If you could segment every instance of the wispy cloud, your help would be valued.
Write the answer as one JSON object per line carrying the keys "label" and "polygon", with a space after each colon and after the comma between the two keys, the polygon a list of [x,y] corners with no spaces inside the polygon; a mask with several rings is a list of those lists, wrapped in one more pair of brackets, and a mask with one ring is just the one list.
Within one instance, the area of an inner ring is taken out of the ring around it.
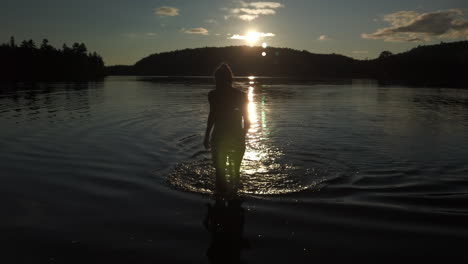
{"label": "wispy cloud", "polygon": [[205,22],[211,24],[215,24],[218,22],[214,19],[206,19]]}
{"label": "wispy cloud", "polygon": [[272,9],[258,9],[240,8],[233,8],[235,9],[231,9],[231,12],[235,14],[243,14],[241,13],[252,15],[271,15],[276,14],[276,11]]}
{"label": "wispy cloud", "polygon": [[361,34],[362,38],[371,39],[383,39],[384,41],[395,42],[404,42],[427,41],[433,40],[435,37],[440,38],[447,38],[451,39],[462,38],[468,38],[468,20],[463,17],[463,11],[460,9],[450,9],[426,13],[419,13],[415,11],[401,11],[389,14],[384,16],[383,20],[389,23],[389,27],[379,29],[375,32],[370,34]]}
{"label": "wispy cloud", "polygon": [[276,2],[250,2],[240,1],[241,5],[244,7],[251,7],[260,9],[265,8],[270,8],[274,9],[282,7],[284,7],[285,6],[280,3]]}
{"label": "wispy cloud", "polygon": [[244,15],[240,15],[236,17],[238,18],[245,21],[251,21],[259,17],[260,16],[256,15],[242,14]]}
{"label": "wispy cloud", "polygon": [[121,34],[122,37],[129,38],[135,38],[139,37],[137,38],[146,37],[152,37],[157,36],[157,33],[151,32],[147,32],[149,33],[127,33]]}
{"label": "wispy cloud", "polygon": [[251,21],[256,19],[264,15],[275,15],[278,8],[284,7],[284,5],[280,3],[276,2],[248,2],[240,1],[240,6],[233,8],[223,9],[228,11],[228,15],[225,15],[225,19],[233,18],[237,18],[241,20],[247,21]]}
{"label": "wispy cloud", "polygon": [[155,14],[162,16],[175,16],[179,15],[179,10],[178,8],[166,6],[163,6],[155,9]]}
{"label": "wispy cloud", "polygon": [[331,39],[326,35],[320,35],[318,38],[319,41],[326,41]]}
{"label": "wispy cloud", "polygon": [[228,39],[239,40],[245,40],[255,38],[260,39],[262,38],[273,37],[276,35],[272,33],[254,32],[250,32],[245,35],[243,35],[235,34],[228,38]]}
{"label": "wispy cloud", "polygon": [[206,29],[202,27],[197,27],[199,28],[184,29],[183,32],[188,34],[192,34],[207,35],[209,34],[209,31]]}

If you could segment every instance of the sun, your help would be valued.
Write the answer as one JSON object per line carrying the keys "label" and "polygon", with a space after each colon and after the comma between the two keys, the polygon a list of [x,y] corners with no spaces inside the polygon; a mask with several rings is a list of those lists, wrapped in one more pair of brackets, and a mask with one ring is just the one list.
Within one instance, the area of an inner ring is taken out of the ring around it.
{"label": "sun", "polygon": [[258,42],[260,34],[258,32],[254,31],[250,31],[245,35],[245,39],[249,45],[253,46],[254,44]]}

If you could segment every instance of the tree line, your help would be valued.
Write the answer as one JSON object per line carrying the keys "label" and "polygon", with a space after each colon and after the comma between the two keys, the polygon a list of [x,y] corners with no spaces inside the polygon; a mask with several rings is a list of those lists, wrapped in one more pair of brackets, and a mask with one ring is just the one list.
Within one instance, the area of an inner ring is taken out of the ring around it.
{"label": "tree line", "polygon": [[107,67],[106,72],[110,75],[143,75],[176,76],[210,76],[218,65],[223,62],[230,64],[234,72],[238,76],[250,75],[280,77],[294,77],[313,80],[324,79],[369,78],[376,79],[384,83],[392,83],[399,82],[426,86],[437,85],[460,86],[468,87],[468,40],[449,43],[442,43],[434,45],[420,46],[399,54],[393,54],[388,51],[383,51],[378,58],[370,60],[358,60],[338,54],[316,54],[303,50],[269,47],[265,49],[261,47],[240,46],[220,47],[208,47],[192,49],[188,49],[152,54],[129,66],[121,65]]}
{"label": "tree line", "polygon": [[0,44],[0,81],[88,80],[97,79],[107,75],[145,75],[168,76],[210,76],[215,68],[222,62],[230,64],[236,76],[250,75],[280,77],[294,77],[311,80],[334,79],[369,78],[376,79],[385,83],[403,82],[419,85],[431,85],[468,86],[468,41],[462,41],[432,45],[420,46],[399,54],[383,51],[378,58],[370,60],[358,60],[338,54],[319,54],[287,48],[238,46],[194,48],[152,54],[140,60],[133,65],[120,65],[105,67],[101,56],[94,52],[90,53],[84,43],[75,43],[70,47],[64,44],[60,50],[50,45],[48,40],[44,39],[38,47],[33,40],[25,40],[18,44],[12,36],[8,43]]}
{"label": "tree line", "polygon": [[18,45],[13,37],[11,37],[9,42],[0,45],[0,80],[5,81],[35,81],[68,80],[89,80],[98,79],[104,76],[105,70],[103,59],[95,52],[88,52],[86,45],[83,43],[74,43],[71,47],[64,43],[61,49],[56,48],[49,44],[48,39],[43,39],[39,47],[32,39],[23,41]]}

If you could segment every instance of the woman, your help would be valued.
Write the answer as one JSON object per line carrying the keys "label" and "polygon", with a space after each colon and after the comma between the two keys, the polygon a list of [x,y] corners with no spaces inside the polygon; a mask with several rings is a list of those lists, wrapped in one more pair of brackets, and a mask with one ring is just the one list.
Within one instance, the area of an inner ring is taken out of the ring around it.
{"label": "woman", "polygon": [[[216,192],[223,193],[229,190],[226,177],[226,163],[229,163],[231,169],[230,174],[232,190],[236,190],[239,186],[240,182],[240,166],[245,150],[245,136],[250,126],[250,121],[248,115],[248,99],[246,94],[232,87],[233,74],[229,66],[224,63],[216,69],[214,75],[216,83],[216,89],[209,92],[208,96],[210,108],[204,142],[205,149],[211,149],[212,157],[216,171]],[[213,132],[211,133],[213,127]]]}

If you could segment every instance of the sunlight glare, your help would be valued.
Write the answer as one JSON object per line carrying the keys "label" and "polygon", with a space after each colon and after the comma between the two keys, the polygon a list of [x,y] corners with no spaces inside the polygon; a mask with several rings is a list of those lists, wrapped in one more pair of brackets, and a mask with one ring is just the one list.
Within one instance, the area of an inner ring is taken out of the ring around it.
{"label": "sunlight glare", "polygon": [[254,31],[250,31],[246,34],[245,38],[249,45],[252,46],[259,40],[260,36],[260,34],[258,32]]}
{"label": "sunlight glare", "polygon": [[256,78],[253,76],[249,76],[248,79],[250,80],[254,80]]}
{"label": "sunlight glare", "polygon": [[265,42],[263,42],[262,45],[263,48],[267,48],[267,43]]}

